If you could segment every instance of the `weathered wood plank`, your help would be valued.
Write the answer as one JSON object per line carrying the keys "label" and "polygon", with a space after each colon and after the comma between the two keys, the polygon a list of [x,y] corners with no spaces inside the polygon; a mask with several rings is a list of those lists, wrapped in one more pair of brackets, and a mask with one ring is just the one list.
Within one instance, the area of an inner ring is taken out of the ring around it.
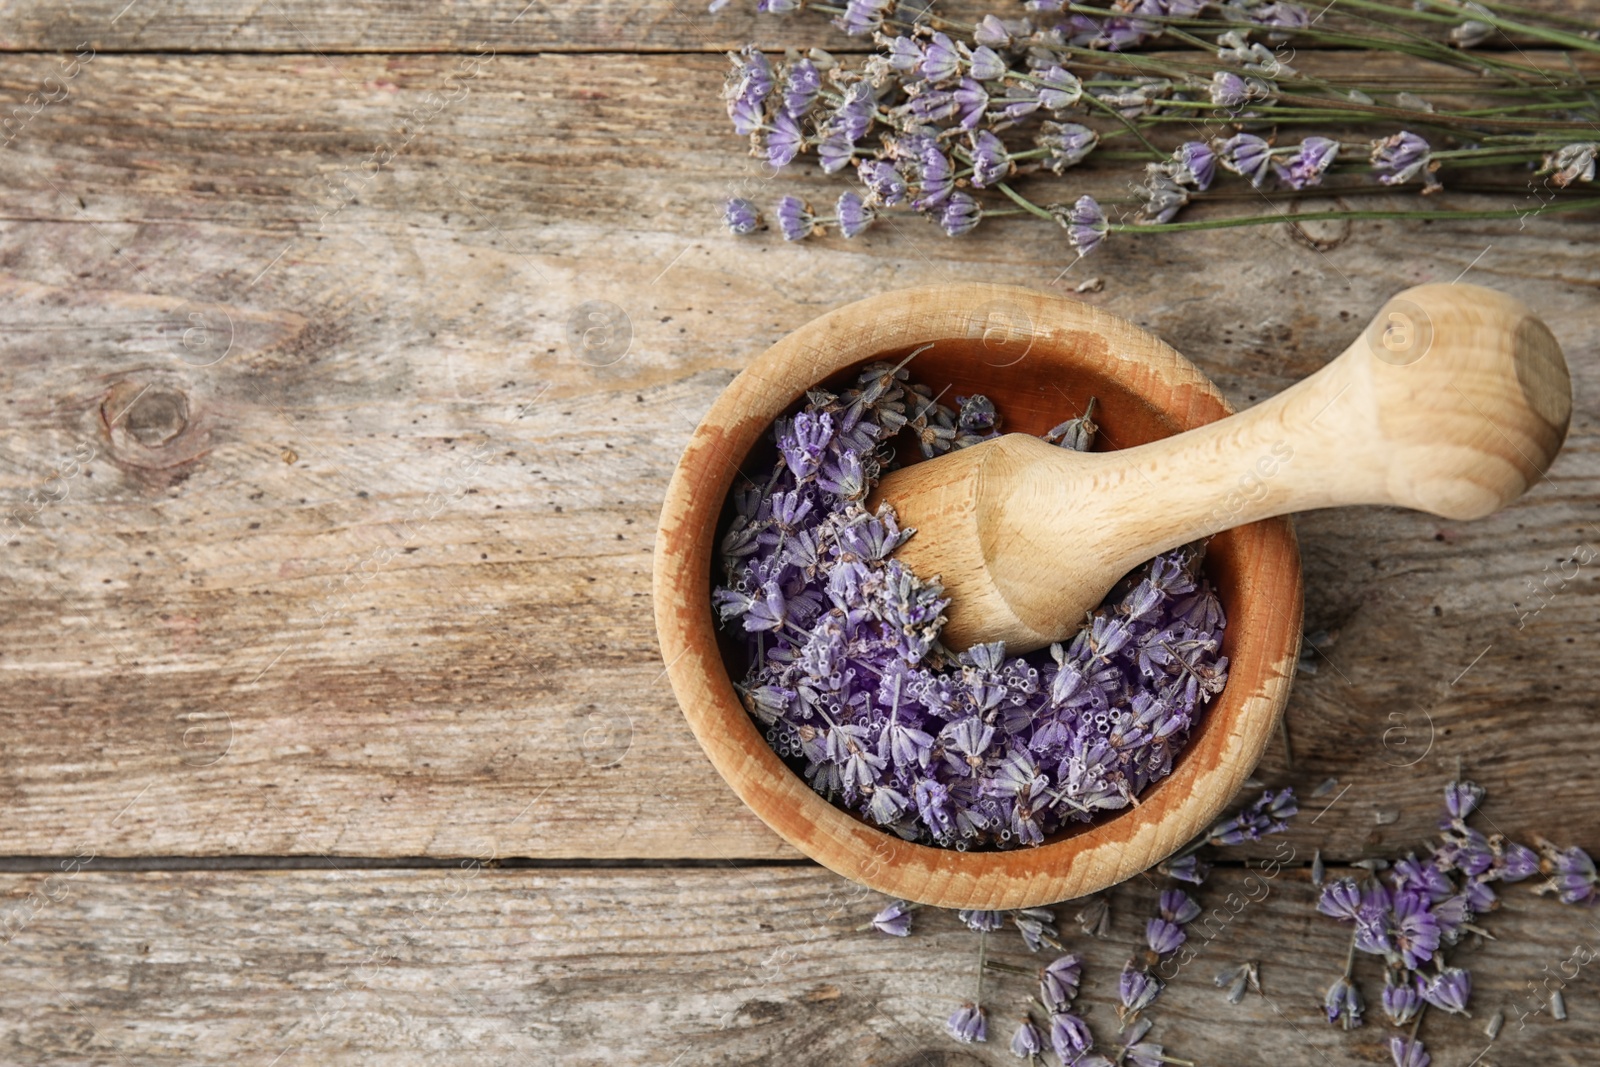
{"label": "weathered wood plank", "polygon": [[[500,52],[725,51],[753,42],[767,49],[821,47],[839,51],[861,51],[871,43],[839,33],[820,13],[786,17],[755,14],[756,0],[736,0],[716,16],[707,13],[705,0],[584,0],[577,2],[463,0],[444,5],[417,0],[374,0],[330,6],[311,0],[289,0],[246,6],[216,0],[154,3],[149,0],[82,0],[65,6],[45,0],[18,0],[8,5],[0,29],[0,50],[72,51],[86,43],[100,51],[337,53],[478,52],[490,47]],[[905,13],[932,7],[943,18],[969,24],[992,12],[1010,20],[1025,14],[1017,0],[906,0],[898,6]],[[1358,11],[1322,10],[1318,27],[1359,33],[1369,26]],[[1589,14],[1582,0],[1525,0],[1522,7],[1579,17]],[[1412,21],[1406,27],[1419,35],[1443,40],[1451,25]],[[1516,35],[1488,40],[1480,48],[1492,50],[1531,45]]]}
{"label": "weathered wood plank", "polygon": [[[967,277],[1068,290],[1094,274],[1107,284],[1085,298],[1141,321],[1198,361],[1239,405],[1276,391],[1338,353],[1385,297],[1406,284],[1461,276],[1504,287],[1539,308],[1569,353],[1578,398],[1571,439],[1547,482],[1502,516],[1463,526],[1376,508],[1303,518],[1309,623],[1340,632],[1316,676],[1302,679],[1289,709],[1301,785],[1334,775],[1354,788],[1319,828],[1327,854],[1347,858],[1428,830],[1438,783],[1458,759],[1497,793],[1510,831],[1600,826],[1596,569],[1592,561],[1600,485],[1596,223],[1578,219],[1406,226],[1358,222],[1338,247],[1317,253],[1273,228],[1117,240],[1081,264],[1051,229],[1006,219],[960,242],[913,223],[792,247],[767,234],[740,243],[720,233],[716,205],[729,191],[830,197],[840,186],[808,169],[767,182],[745,160],[712,101],[723,65],[714,57],[499,56],[434,114],[462,60],[446,57],[100,57],[1,154],[0,330],[0,493],[21,526],[6,535],[0,585],[1,854],[248,855],[643,857],[792,855],[734,801],[696,749],[662,677],[649,618],[649,554],[661,492],[694,421],[748,357],[811,316],[869,291]],[[625,355],[583,361],[567,338],[573,312],[587,300],[611,301],[632,326]],[[3,86],[13,100],[54,66],[50,57],[17,57]],[[1040,197],[1113,187],[1110,174],[1086,171]],[[362,169],[383,144],[395,153],[380,171]],[[1262,773],[1291,778],[1277,753]]]}
{"label": "weathered wood plank", "polygon": [[[984,986],[993,1035],[986,1044],[960,1046],[944,1035],[942,1019],[975,993],[978,939],[949,913],[921,913],[906,941],[858,929],[883,901],[816,869],[599,872],[287,872],[95,873],[92,863],[80,873],[0,877],[11,933],[0,974],[0,1048],[8,1065],[54,1065],[467,1063],[596,1065],[997,1065],[1015,1062],[1004,1047],[1035,984],[1025,975],[991,973]],[[1312,909],[1313,891],[1303,870],[1285,870],[1275,878],[1219,870],[1200,898],[1218,913],[1195,955],[1149,1012],[1168,1054],[1206,1065],[1389,1063],[1383,1046],[1391,1031],[1378,1012],[1364,1029],[1345,1034],[1321,1019],[1321,993],[1342,968],[1348,935]],[[1473,968],[1473,1021],[1430,1013],[1421,1030],[1437,1064],[1586,1064],[1600,1037],[1600,1002],[1587,967],[1566,984],[1567,1021],[1536,1013],[1528,986],[1561,974],[1575,947],[1595,944],[1593,916],[1519,889],[1486,922],[1499,940],[1457,948],[1452,959]],[[1135,950],[1158,888],[1135,880],[1112,896],[1112,938],[1098,942],[1070,931],[1067,945],[1085,956],[1084,1015],[1101,1043],[1115,1037],[1115,975]],[[1232,1007],[1212,983],[1213,974],[1246,960],[1259,960],[1263,991]],[[1041,964],[1010,929],[988,937],[989,958],[1025,969]],[[1509,1020],[1492,1046],[1481,1031],[1497,1009]],[[1364,958],[1356,973],[1375,998],[1382,981]]]}

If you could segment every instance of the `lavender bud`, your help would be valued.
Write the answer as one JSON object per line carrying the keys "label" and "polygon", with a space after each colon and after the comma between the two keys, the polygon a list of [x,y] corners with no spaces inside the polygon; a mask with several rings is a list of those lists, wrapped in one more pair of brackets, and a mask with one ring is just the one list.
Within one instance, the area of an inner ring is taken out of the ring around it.
{"label": "lavender bud", "polygon": [[841,234],[847,239],[855,237],[870,227],[875,219],[875,211],[864,203],[859,195],[846,191],[839,196],[836,206],[836,216]]}
{"label": "lavender bud", "polygon": [[1000,929],[1004,922],[1004,915],[1001,911],[974,909],[960,909],[957,917],[972,930],[979,932],[990,932]]}
{"label": "lavender bud", "polygon": [[872,200],[880,204],[892,206],[902,203],[907,195],[907,186],[892,164],[886,161],[870,160],[861,163],[858,169],[858,175],[868,190]]}
{"label": "lavender bud", "polygon": [[1229,71],[1218,71],[1214,73],[1210,90],[1210,97],[1213,104],[1231,111],[1241,107],[1249,98],[1248,87],[1242,77]]}
{"label": "lavender bud", "polygon": [[836,173],[848,166],[854,155],[854,150],[851,144],[841,138],[832,135],[824,137],[817,147],[819,163],[824,173]]}
{"label": "lavender bud", "polygon": [[1081,959],[1075,954],[1068,954],[1059,958],[1042,970],[1040,982],[1040,1002],[1053,1013],[1065,1011],[1077,994],[1081,980]]}
{"label": "lavender bud", "polygon": [[1005,179],[1012,170],[1011,158],[999,138],[987,130],[970,133],[970,150],[973,171],[971,181],[974,188],[985,188]]}
{"label": "lavender bud", "polygon": [[1331,985],[1325,994],[1324,1007],[1329,1023],[1339,1023],[1346,1031],[1361,1027],[1364,1004],[1358,989],[1347,978],[1342,976]]}
{"label": "lavender bud", "polygon": [[809,112],[821,88],[821,76],[815,64],[809,59],[801,57],[790,63],[785,72],[781,95],[782,109],[790,115],[798,118]]}
{"label": "lavender bud", "polygon": [[1010,27],[992,13],[983,17],[974,28],[973,38],[976,44],[996,49],[1010,49],[1016,41]]}
{"label": "lavender bud", "polygon": [[1146,164],[1145,203],[1138,222],[1158,224],[1169,222],[1188,201],[1187,191],[1173,179],[1166,164]]}
{"label": "lavender bud", "polygon": [[1119,994],[1121,1005],[1118,1011],[1119,1018],[1126,1018],[1135,1014],[1151,1003],[1161,993],[1162,985],[1158,980],[1146,973],[1135,969],[1130,964],[1124,968],[1119,978]]}
{"label": "lavender bud", "polygon": [[941,32],[935,32],[929,42],[923,49],[920,65],[921,74],[930,81],[937,82],[956,78],[961,70],[961,55],[949,36]]}
{"label": "lavender bud", "polygon": [[1051,1028],[1050,1037],[1052,1048],[1063,1063],[1076,1063],[1079,1055],[1093,1047],[1093,1038],[1083,1020],[1074,1015],[1063,1013],[1056,1013],[1051,1016]]}
{"label": "lavender bud", "polygon": [[1069,241],[1078,252],[1080,258],[1093,252],[1101,244],[1109,230],[1109,225],[1103,212],[1096,201],[1087,194],[1077,200],[1071,209],[1064,213],[1064,224],[1068,232]]}
{"label": "lavender bud", "polygon": [[1038,99],[1041,106],[1049,110],[1058,112],[1067,108],[1078,102],[1082,95],[1082,84],[1077,78],[1059,66],[1051,66],[1035,73],[1035,78],[1043,84],[1038,87]]}
{"label": "lavender bud", "polygon": [[1420,1041],[1410,1040],[1396,1036],[1390,1038],[1390,1051],[1395,1067],[1430,1067],[1431,1058]]}
{"label": "lavender bud", "polygon": [[1031,1019],[1024,1018],[1010,1041],[1010,1052],[1017,1057],[1031,1060],[1039,1055],[1043,1047],[1041,1034]]}
{"label": "lavender bud", "polygon": [[950,1016],[946,1024],[948,1034],[958,1041],[965,1043],[986,1042],[986,1012],[984,1008],[970,1003],[965,1003]]}
{"label": "lavender bud", "polygon": [[1048,168],[1059,175],[1066,169],[1082,161],[1098,144],[1098,134],[1087,126],[1071,123],[1059,123],[1047,121],[1041,125],[1041,132],[1035,137],[1035,143],[1049,152]]}
{"label": "lavender bud", "polygon": [[959,127],[969,130],[976,128],[981,122],[988,107],[990,99],[988,92],[978,81],[965,77],[951,95],[951,99],[959,114]]}
{"label": "lavender bud", "polygon": [[1373,142],[1371,156],[1372,165],[1379,175],[1379,182],[1392,185],[1406,183],[1424,172],[1431,162],[1431,148],[1425,140],[1405,130],[1389,137]]}
{"label": "lavender bud", "polygon": [[1319,185],[1322,179],[1322,175],[1333,162],[1339,149],[1339,143],[1328,138],[1312,136],[1305,139],[1295,154],[1291,156],[1286,164],[1274,164],[1274,169],[1279,178],[1291,187],[1298,190]]}
{"label": "lavender bud", "polygon": [[1161,957],[1177,950],[1186,941],[1186,936],[1181,926],[1158,917],[1147,920],[1146,941],[1150,950]]}
{"label": "lavender bud", "polygon": [[1396,1026],[1404,1026],[1414,1018],[1422,1003],[1416,984],[1406,977],[1396,982],[1392,974],[1388,974],[1382,998],[1382,1010],[1391,1023]]}
{"label": "lavender bud", "polygon": [[793,196],[785,196],[780,200],[775,214],[784,239],[788,241],[799,241],[811,235],[815,228],[814,218],[809,208],[803,200]]}
{"label": "lavender bud", "polygon": [[981,82],[996,80],[1004,76],[1008,70],[1006,63],[991,47],[981,45],[970,52],[968,59],[971,77]]}
{"label": "lavender bud", "polygon": [[1203,884],[1212,866],[1203,862],[1193,853],[1164,864],[1160,867],[1169,877],[1196,885]]}
{"label": "lavender bud", "polygon": [[1481,44],[1495,34],[1495,26],[1473,19],[1469,19],[1457,26],[1453,27],[1448,36],[1451,43],[1460,49],[1469,49]]}
{"label": "lavender bud", "polygon": [[1266,141],[1256,135],[1240,133],[1215,145],[1219,163],[1226,169],[1250,180],[1258,188],[1268,172],[1271,161],[1270,147]]}
{"label": "lavender bud", "polygon": [[723,217],[725,224],[733,234],[742,236],[752,234],[760,227],[761,219],[756,205],[747,199],[739,198],[731,198],[726,202]]}
{"label": "lavender bud", "polygon": [[786,111],[777,116],[767,134],[766,143],[766,154],[768,162],[774,167],[782,167],[792,162],[804,147],[805,139],[796,119]]}
{"label": "lavender bud", "polygon": [[905,901],[896,901],[878,912],[871,921],[872,927],[885,934],[900,937],[908,937],[911,922],[910,909]]}
{"label": "lavender bud", "polygon": [[1542,170],[1552,173],[1552,181],[1558,186],[1564,188],[1576,182],[1591,182],[1595,179],[1597,155],[1600,155],[1600,143],[1576,143],[1565,146],[1552,155],[1546,155]]}
{"label": "lavender bud", "polygon": [[1447,967],[1430,979],[1424,980],[1419,992],[1422,998],[1432,1005],[1452,1014],[1465,1014],[1465,1009],[1471,990],[1471,977],[1469,972],[1461,968]]}
{"label": "lavender bud", "polygon": [[981,207],[974,198],[967,194],[958,191],[951,193],[940,209],[939,224],[947,236],[953,237],[962,236],[976,227],[981,217]]}
{"label": "lavender bud", "polygon": [[1159,901],[1159,910],[1163,919],[1182,925],[1189,923],[1201,913],[1200,905],[1187,893],[1179,889],[1171,889],[1162,892]]}
{"label": "lavender bud", "polygon": [[1190,185],[1201,191],[1208,189],[1214,178],[1217,163],[1216,154],[1205,142],[1193,141],[1184,143],[1173,153],[1171,173],[1172,177],[1181,184]]}
{"label": "lavender bud", "polygon": [[921,212],[941,205],[951,196],[954,184],[954,172],[950,160],[937,146],[930,142],[923,150],[917,162],[917,180],[922,192],[913,202],[913,207]]}
{"label": "lavender bud", "polygon": [[847,35],[854,36],[863,36],[877,31],[882,25],[884,18],[894,9],[894,0],[847,0],[845,11],[832,20],[832,24]]}
{"label": "lavender bud", "polygon": [[1459,781],[1448,783],[1445,788],[1445,804],[1449,818],[1463,821],[1475,811],[1485,794],[1485,790],[1470,782]]}

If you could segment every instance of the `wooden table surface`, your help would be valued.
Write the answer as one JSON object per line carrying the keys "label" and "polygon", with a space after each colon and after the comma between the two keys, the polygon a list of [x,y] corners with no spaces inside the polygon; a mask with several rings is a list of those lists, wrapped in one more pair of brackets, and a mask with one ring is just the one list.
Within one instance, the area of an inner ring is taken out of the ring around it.
{"label": "wooden table surface", "polygon": [[[1000,220],[957,242],[919,224],[803,244],[725,236],[717,214],[725,196],[838,191],[810,165],[769,180],[730,133],[717,96],[730,46],[860,46],[820,25],[662,0],[237,5],[218,0],[16,0],[0,5],[0,99],[23,110],[0,157],[1,491],[9,515],[0,618],[0,1064],[1000,1065],[1026,978],[991,983],[995,1041],[958,1047],[941,1024],[974,983],[976,939],[947,914],[925,915],[905,942],[858,929],[882,901],[803,860],[739,805],[700,753],[663,678],[648,583],[655,521],[667,478],[698,417],[752,355],[813,316],[862,295],[927,282],[976,278],[1070,292],[1093,276],[1105,287],[1079,296],[1142,323],[1196,361],[1241,407],[1285,387],[1340,352],[1384,298],[1407,284],[1462,277],[1507,289],[1538,309],[1567,350],[1577,396],[1570,437],[1548,478],[1502,515],[1463,525],[1381,507],[1301,516],[1308,628],[1336,635],[1290,699],[1291,762],[1278,746],[1257,773],[1268,784],[1339,782],[1287,836],[1297,857],[1172,986],[1153,1014],[1169,1053],[1204,1065],[1387,1063],[1382,1021],[1346,1035],[1320,1020],[1320,995],[1343,961],[1344,930],[1315,913],[1307,863],[1318,848],[1331,868],[1404,849],[1432,831],[1441,785],[1458,769],[1488,787],[1494,828],[1600,849],[1600,527],[1600,224],[1594,215],[1504,222],[1353,223],[1314,249],[1284,226],[1117,239],[1076,267],[1060,233],[1028,221]],[[1568,1021],[1517,1017],[1529,986],[1600,935],[1596,912],[1561,907],[1522,886],[1487,923],[1500,939],[1470,947],[1476,1020],[1430,1016],[1422,1030],[1438,1065],[1594,1062],[1600,1008],[1592,965],[1568,983]],[[1073,943],[1089,957],[1089,1023],[1110,1036],[1113,978],[1150,914],[1154,883],[1138,879],[1112,893],[1113,938]],[[574,310],[597,299],[623,310],[632,345],[620,359],[578,359],[567,332]],[[1242,959],[1260,959],[1265,995],[1228,1006],[1210,977]],[[1221,905],[1259,849],[1220,867],[1203,899]],[[1041,196],[1113,187],[1116,177],[1087,170]],[[1346,56],[1301,51],[1303,69],[1347,69]],[[1016,938],[993,938],[993,956],[1029,963]],[[1492,1048],[1481,1028],[1496,1008],[1512,1019]],[[65,93],[35,113],[26,102],[48,84]]]}

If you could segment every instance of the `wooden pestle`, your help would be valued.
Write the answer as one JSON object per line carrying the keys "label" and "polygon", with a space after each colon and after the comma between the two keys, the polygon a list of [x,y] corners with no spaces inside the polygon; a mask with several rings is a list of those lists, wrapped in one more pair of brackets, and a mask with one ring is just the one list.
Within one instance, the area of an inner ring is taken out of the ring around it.
{"label": "wooden pestle", "polygon": [[954,649],[1001,639],[1013,655],[1068,638],[1126,572],[1163,551],[1256,520],[1309,509],[1356,504],[1395,504],[1458,520],[1484,517],[1515,499],[1544,473],[1563,442],[1571,412],[1570,377],[1559,346],[1547,327],[1519,301],[1496,290],[1462,283],[1411,288],[1389,301],[1359,338],[1320,371],[1246,411],[1162,440],[1118,451],[1077,453],[1026,434],[1012,434],[888,474],[871,502],[887,501],[916,533],[895,555],[923,577],[939,576],[951,601],[943,641]]}

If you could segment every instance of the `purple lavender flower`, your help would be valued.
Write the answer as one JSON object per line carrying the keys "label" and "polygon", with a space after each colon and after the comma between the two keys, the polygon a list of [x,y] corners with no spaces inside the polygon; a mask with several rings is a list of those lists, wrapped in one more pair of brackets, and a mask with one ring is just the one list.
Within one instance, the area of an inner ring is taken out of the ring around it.
{"label": "purple lavender flower", "polygon": [[868,160],[862,162],[858,169],[858,174],[873,200],[888,207],[902,203],[907,195],[907,186],[892,164],[886,161]]}
{"label": "purple lavender flower", "polygon": [[1346,976],[1342,976],[1330,986],[1325,995],[1324,1006],[1328,1021],[1340,1025],[1346,1031],[1361,1027],[1364,1001],[1355,985]]}
{"label": "purple lavender flower", "polygon": [[810,236],[815,228],[814,218],[805,202],[795,196],[785,196],[779,202],[775,215],[784,238],[788,241],[798,241]]}
{"label": "purple lavender flower", "polygon": [[887,36],[879,32],[875,38],[891,70],[904,74],[911,74],[917,71],[922,62],[923,53],[916,40],[908,36]]}
{"label": "purple lavender flower", "polygon": [[1507,882],[1516,882],[1526,879],[1539,871],[1538,854],[1531,848],[1512,842],[1505,842],[1501,847],[1501,852],[1496,861],[1496,867],[1500,880]]}
{"label": "purple lavender flower", "polygon": [[1051,66],[1035,72],[1034,78],[1038,85],[1038,98],[1040,106],[1048,110],[1058,112],[1074,105],[1082,97],[1082,85],[1077,78],[1059,66]]}
{"label": "purple lavender flower", "polygon": [[1421,1042],[1395,1036],[1390,1039],[1390,1051],[1395,1067],[1430,1067],[1431,1059]]}
{"label": "purple lavender flower", "polygon": [[1320,912],[1341,921],[1355,921],[1361,912],[1363,901],[1361,891],[1355,882],[1348,878],[1341,878],[1325,886],[1320,896],[1317,907]]}
{"label": "purple lavender flower", "polygon": [[905,901],[895,901],[878,912],[871,921],[871,925],[880,932],[891,936],[904,937],[909,935],[911,922],[910,907]]}
{"label": "purple lavender flower", "polygon": [[964,235],[976,227],[981,217],[981,207],[970,195],[958,191],[950,194],[940,210],[939,224],[947,236],[955,237]]}
{"label": "purple lavender flower", "polygon": [[841,234],[848,239],[857,236],[871,226],[876,215],[873,209],[864,204],[860,196],[852,192],[846,191],[840,195],[836,205],[836,216]]}
{"label": "purple lavender flower", "polygon": [[955,44],[947,34],[935,31],[923,49],[919,66],[921,74],[932,83],[954,79],[959,75],[962,67],[962,57]]}
{"label": "purple lavender flower", "polygon": [[785,111],[777,116],[767,133],[765,150],[768,162],[775,167],[783,167],[792,162],[804,147],[805,138],[795,118]]}
{"label": "purple lavender flower", "polygon": [[724,223],[733,234],[742,236],[752,234],[760,227],[761,219],[757,206],[747,199],[739,198],[730,198],[725,204],[723,216]]}
{"label": "purple lavender flower", "polygon": [[1552,878],[1539,890],[1543,892],[1554,891],[1562,902],[1568,904],[1588,904],[1600,899],[1600,881],[1594,860],[1581,848],[1574,846],[1564,850],[1547,849],[1546,854],[1549,865],[1552,870]]}
{"label": "purple lavender flower", "polygon": [[1275,0],[1275,2],[1255,5],[1246,9],[1249,20],[1258,25],[1284,31],[1286,32],[1269,35],[1268,39],[1275,43],[1287,38],[1293,31],[1305,29],[1312,21],[1308,10],[1300,5]]}
{"label": "purple lavender flower", "polygon": [[1136,1014],[1156,999],[1162,989],[1162,984],[1157,979],[1145,972],[1137,970],[1130,964],[1124,968],[1119,978],[1119,994],[1121,1005],[1118,1011],[1119,1017],[1126,1018]]}
{"label": "purple lavender flower", "polygon": [[1191,185],[1202,192],[1208,189],[1214,178],[1217,162],[1216,154],[1207,143],[1197,141],[1183,143],[1174,153],[1172,159],[1173,164],[1172,177],[1182,184]]}
{"label": "purple lavender flower", "polygon": [[959,118],[958,124],[962,129],[971,130],[977,127],[982,120],[989,105],[990,95],[980,82],[970,78],[964,78],[951,94],[951,99]]}
{"label": "purple lavender flower", "polygon": [[1030,1018],[1024,1018],[1012,1037],[1009,1048],[1012,1054],[1017,1057],[1032,1060],[1040,1054],[1043,1048],[1042,1035]]}
{"label": "purple lavender flower", "polygon": [[1471,990],[1471,977],[1469,971],[1454,967],[1446,967],[1436,975],[1423,981],[1419,991],[1422,998],[1430,1004],[1452,1014],[1464,1014]]}
{"label": "purple lavender flower", "polygon": [[1431,959],[1439,947],[1441,934],[1438,921],[1429,909],[1426,899],[1420,894],[1412,891],[1403,891],[1395,894],[1392,911],[1395,942],[1408,968],[1416,969]]}
{"label": "purple lavender flower", "polygon": [[1087,1026],[1079,1017],[1065,1013],[1054,1013],[1050,1020],[1050,1039],[1053,1050],[1063,1063],[1075,1063],[1080,1055],[1093,1047],[1093,1039]]}
{"label": "purple lavender flower", "polygon": [[957,911],[959,919],[972,930],[979,932],[991,932],[1000,929],[1004,923],[1004,917],[1003,912],[995,910],[969,909],[962,909]]}
{"label": "purple lavender flower", "polygon": [[1403,131],[1389,137],[1373,142],[1371,156],[1372,165],[1379,175],[1379,181],[1389,185],[1403,184],[1424,173],[1431,163],[1431,148],[1425,140],[1411,133]]}
{"label": "purple lavender flower", "polygon": [[785,70],[781,91],[781,107],[784,112],[796,118],[804,116],[811,108],[821,89],[821,74],[811,59],[802,57],[790,63]]}
{"label": "purple lavender flower", "polygon": [[1011,919],[1021,935],[1026,946],[1033,952],[1039,952],[1048,941],[1053,941],[1058,936],[1053,913],[1047,909],[1039,908],[1026,908],[1011,912]]}
{"label": "purple lavender flower", "polygon": [[1088,127],[1073,123],[1059,123],[1047,121],[1041,125],[1041,132],[1035,137],[1035,143],[1048,151],[1047,167],[1058,175],[1066,169],[1079,163],[1091,153],[1098,143],[1098,134]]}
{"label": "purple lavender flower", "polygon": [[1016,41],[1012,28],[997,17],[991,14],[983,17],[975,26],[973,37],[977,44],[997,49],[1010,49]]}
{"label": "purple lavender flower", "polygon": [[1177,950],[1186,941],[1186,936],[1181,926],[1162,918],[1155,917],[1147,920],[1146,931],[1146,939],[1149,949],[1158,955],[1166,955]]}
{"label": "purple lavender flower", "polygon": [[1224,168],[1250,180],[1252,184],[1259,187],[1269,170],[1271,162],[1270,147],[1266,141],[1256,135],[1240,133],[1216,145],[1218,161]]}
{"label": "purple lavender flower", "polygon": [[1445,786],[1445,805],[1449,818],[1455,820],[1464,820],[1474,812],[1485,795],[1485,790],[1471,782],[1461,781],[1452,781]]}
{"label": "purple lavender flower", "polygon": [[1186,925],[1201,914],[1201,907],[1189,894],[1179,889],[1170,889],[1162,892],[1159,899],[1159,910],[1162,917],[1170,922]]}
{"label": "purple lavender flower", "polygon": [[864,36],[877,31],[882,25],[885,17],[894,8],[894,0],[847,0],[845,11],[835,17],[831,22],[835,27],[850,36]]}
{"label": "purple lavender flower", "polygon": [[842,101],[829,116],[825,124],[827,132],[848,142],[853,145],[864,137],[872,125],[877,104],[876,96],[869,82],[859,81],[851,84],[844,90]]}
{"label": "purple lavender flower", "polygon": [[972,78],[980,82],[998,80],[1007,73],[1008,68],[1001,56],[988,46],[980,45],[968,54],[969,71]]}
{"label": "purple lavender flower", "polygon": [[1229,845],[1258,840],[1263,836],[1287,830],[1287,820],[1297,814],[1298,810],[1292,788],[1286,788],[1276,793],[1268,789],[1255,801],[1231,819],[1218,824],[1210,831],[1209,838],[1213,843]]}
{"label": "purple lavender flower", "polygon": [[973,171],[971,181],[974,188],[985,188],[1005,179],[1009,174],[1013,166],[1009,155],[1000,139],[985,129],[970,134],[970,149]]}
{"label": "purple lavender flower", "polygon": [[922,192],[913,202],[913,206],[921,212],[942,205],[950,196],[954,187],[954,170],[948,157],[936,146],[930,143],[923,150],[918,161],[917,180]]}
{"label": "purple lavender flower", "polygon": [[1412,1020],[1421,1006],[1422,1000],[1416,984],[1406,977],[1396,982],[1391,973],[1386,973],[1386,983],[1382,998],[1382,1008],[1389,1021],[1396,1026],[1404,1026]]}
{"label": "purple lavender flower", "polygon": [[1171,175],[1168,164],[1153,164],[1146,165],[1146,181],[1144,190],[1146,201],[1138,221],[1150,224],[1162,224],[1170,221],[1182,207],[1188,203],[1188,193]]}
{"label": "purple lavender flower", "polygon": [[1292,188],[1299,190],[1321,184],[1322,175],[1333,162],[1339,149],[1339,142],[1326,138],[1313,136],[1305,139],[1294,154],[1283,164],[1274,162],[1273,167],[1280,180]]}
{"label": "purple lavender flower", "polygon": [[1230,71],[1218,71],[1214,73],[1209,95],[1213,104],[1231,111],[1237,109],[1250,99],[1249,89],[1243,77]]}
{"label": "purple lavender flower", "polygon": [[947,1019],[946,1028],[950,1036],[963,1043],[985,1042],[987,1037],[986,1030],[986,1009],[971,1003],[965,1003]]}
{"label": "purple lavender flower", "polygon": [[1077,995],[1081,979],[1081,958],[1075,954],[1068,954],[1058,958],[1042,970],[1040,982],[1040,1001],[1051,1012],[1064,1012]]}
{"label": "purple lavender flower", "polygon": [[1090,254],[1101,244],[1109,230],[1109,225],[1103,212],[1092,197],[1086,195],[1079,198],[1065,216],[1069,240],[1081,257]]}
{"label": "purple lavender flower", "polygon": [[1193,853],[1162,865],[1163,869],[1168,876],[1178,880],[1197,885],[1203,884],[1212,866],[1203,862]]}

